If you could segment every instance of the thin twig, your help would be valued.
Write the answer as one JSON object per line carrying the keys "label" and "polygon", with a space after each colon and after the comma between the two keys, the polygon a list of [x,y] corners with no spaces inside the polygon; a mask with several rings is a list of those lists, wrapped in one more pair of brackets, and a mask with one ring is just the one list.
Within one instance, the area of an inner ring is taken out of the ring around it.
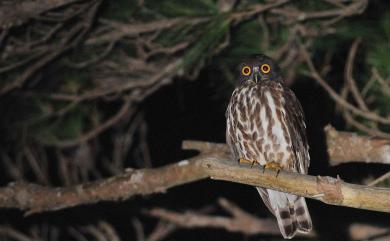
{"label": "thin twig", "polygon": [[[153,208],[145,212],[147,215],[158,218],[176,225],[181,228],[186,228],[190,229],[195,228],[219,228],[224,229],[230,232],[239,232],[248,235],[260,234],[275,235],[280,235],[280,232],[274,219],[266,218],[260,218],[242,209],[233,203],[224,198],[220,198],[217,203],[231,216],[225,216],[209,214],[199,211],[190,211],[182,212],[172,211],[160,208]],[[310,232],[312,233],[301,235],[305,237],[313,237],[317,234]]]}
{"label": "thin twig", "polygon": [[107,120],[92,130],[84,134],[83,134],[76,139],[66,140],[62,140],[49,143],[43,143],[49,146],[55,146],[61,148],[67,148],[76,146],[82,143],[84,143],[95,137],[104,131],[111,127],[123,118],[134,111],[134,109],[130,108],[131,106],[131,101],[129,98],[125,98],[124,104],[122,106],[118,112]]}
{"label": "thin twig", "polygon": [[374,186],[377,185],[377,184],[382,182],[390,178],[390,171],[382,175],[373,181],[366,185],[370,186]]}
{"label": "thin twig", "polygon": [[364,101],[353,77],[353,67],[354,61],[358,47],[361,41],[361,38],[357,38],[353,43],[348,54],[348,56],[345,71],[345,78],[353,95],[353,96],[359,107],[361,109],[366,112],[369,111],[367,106]]}
{"label": "thin twig", "polygon": [[348,109],[350,111],[355,114],[367,119],[381,123],[386,124],[390,124],[390,118],[386,118],[378,115],[374,112],[364,111],[354,106],[342,98],[320,75],[316,69],[306,49],[302,44],[301,47],[301,52],[309,68],[310,72],[310,76],[316,80],[328,93],[335,102],[344,108]]}

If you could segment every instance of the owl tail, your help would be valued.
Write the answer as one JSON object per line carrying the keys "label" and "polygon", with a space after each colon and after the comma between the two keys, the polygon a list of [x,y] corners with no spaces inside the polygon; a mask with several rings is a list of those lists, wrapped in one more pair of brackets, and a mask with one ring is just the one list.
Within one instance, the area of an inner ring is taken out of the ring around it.
{"label": "owl tail", "polygon": [[310,232],[312,228],[312,223],[310,215],[308,211],[306,203],[304,198],[298,196],[269,189],[257,188],[261,197],[266,205],[275,216],[276,216],[279,228],[282,234],[285,239],[290,239],[294,237],[297,232],[306,233]]}

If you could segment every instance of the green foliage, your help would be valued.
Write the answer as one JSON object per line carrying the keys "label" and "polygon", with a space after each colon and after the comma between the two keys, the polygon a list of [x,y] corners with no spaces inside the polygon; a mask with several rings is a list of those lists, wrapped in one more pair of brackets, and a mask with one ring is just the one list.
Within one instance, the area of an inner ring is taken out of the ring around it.
{"label": "green foliage", "polygon": [[[367,57],[366,60],[366,80],[362,84],[366,83],[371,73],[371,68],[376,68],[381,76],[385,78],[390,75],[390,57],[388,53],[390,53],[390,30],[387,28],[390,27],[390,14],[386,13],[380,20],[377,24],[377,28],[372,28],[372,25],[370,25],[372,29],[371,34],[366,36],[367,41],[365,42],[367,47],[366,52]],[[390,115],[390,96],[383,91],[383,83],[381,84],[377,79],[369,90],[368,95],[374,97],[375,101],[372,105],[372,107],[378,110],[381,115],[386,116]],[[390,131],[390,127],[386,125],[380,125],[381,129],[385,131]],[[389,83],[387,83],[388,88],[390,87]]]}
{"label": "green foliage", "polygon": [[195,30],[194,29],[192,25],[190,24],[186,25],[180,26],[176,28],[170,29],[164,31],[158,36],[157,41],[160,44],[164,46],[169,46],[173,45],[178,44],[187,40],[191,34],[191,32]]}
{"label": "green foliage", "polygon": [[378,29],[381,31],[377,31],[373,37],[374,41],[370,41],[370,51],[368,55],[368,60],[367,58],[369,64],[375,66],[380,72],[382,76],[390,76],[390,54],[389,56],[390,50],[390,13],[386,13],[381,20]]}
{"label": "green foliage", "polygon": [[195,65],[210,56],[210,53],[214,51],[217,46],[220,42],[226,35],[230,25],[230,21],[223,15],[219,15],[216,19],[206,26],[204,32],[197,43],[189,50],[184,59],[183,64],[184,69],[187,71],[191,70]]}
{"label": "green foliage", "polygon": [[81,135],[84,127],[83,115],[81,111],[75,111],[72,115],[68,115],[54,122],[44,122],[40,124],[41,129],[39,127],[36,129],[41,131],[35,134],[39,142],[48,144],[53,143],[59,140],[68,139],[74,139]]}
{"label": "green foliage", "polygon": [[385,179],[387,180],[383,181],[382,186],[385,187],[390,187],[390,179]]}
{"label": "green foliage", "polygon": [[232,30],[235,32],[231,35],[230,46],[223,54],[223,56],[220,60],[231,64],[237,62],[237,59],[239,59],[243,56],[262,52],[261,45],[262,40],[263,42],[263,35],[261,31],[258,30],[262,28],[259,23],[255,21],[250,21],[245,23],[238,26],[238,27]]}

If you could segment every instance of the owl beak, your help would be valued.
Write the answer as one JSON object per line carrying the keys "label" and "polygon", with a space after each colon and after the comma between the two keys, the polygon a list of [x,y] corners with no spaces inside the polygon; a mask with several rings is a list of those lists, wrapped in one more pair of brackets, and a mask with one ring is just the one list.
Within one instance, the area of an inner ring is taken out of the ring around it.
{"label": "owl beak", "polygon": [[256,82],[254,83],[258,83],[261,79],[262,78],[258,67],[254,67],[253,70],[253,80]]}

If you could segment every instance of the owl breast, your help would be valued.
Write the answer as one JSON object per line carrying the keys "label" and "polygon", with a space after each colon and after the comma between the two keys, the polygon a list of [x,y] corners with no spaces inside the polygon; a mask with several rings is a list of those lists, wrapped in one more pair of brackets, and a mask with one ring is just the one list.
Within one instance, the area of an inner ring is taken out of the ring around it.
{"label": "owl breast", "polygon": [[285,106],[285,100],[283,96],[283,87],[278,83],[269,81],[258,84],[251,83],[237,88],[233,93],[231,102],[228,108],[227,119],[227,135],[230,135],[230,144],[235,146],[237,158],[243,158],[248,160],[257,162],[261,165],[265,165],[268,162],[274,162],[279,163],[282,169],[295,170],[293,158],[292,144],[287,125],[287,120]]}

